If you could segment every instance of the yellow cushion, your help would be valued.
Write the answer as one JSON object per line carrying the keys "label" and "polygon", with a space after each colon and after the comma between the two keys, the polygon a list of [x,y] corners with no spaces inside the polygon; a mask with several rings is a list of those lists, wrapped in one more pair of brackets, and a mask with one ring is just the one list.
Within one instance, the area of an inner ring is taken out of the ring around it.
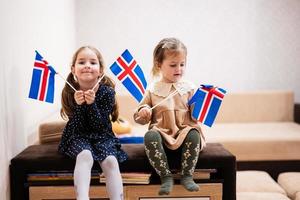
{"label": "yellow cushion", "polygon": [[126,120],[124,118],[120,117],[117,121],[113,122],[112,125],[113,132],[117,135],[125,134],[130,133],[132,128],[130,123]]}

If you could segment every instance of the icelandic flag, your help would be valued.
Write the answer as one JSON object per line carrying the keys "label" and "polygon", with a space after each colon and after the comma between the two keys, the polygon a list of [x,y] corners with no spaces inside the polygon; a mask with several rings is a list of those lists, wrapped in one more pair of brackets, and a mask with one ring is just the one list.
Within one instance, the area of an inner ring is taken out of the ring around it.
{"label": "icelandic flag", "polygon": [[143,72],[141,68],[137,63],[129,51],[126,49],[122,54],[110,67],[110,68],[113,73],[122,83],[139,103],[142,99],[144,94],[147,86],[147,83]]}
{"label": "icelandic flag", "polygon": [[36,54],[33,71],[29,95],[29,98],[36,99],[41,101],[45,101],[51,103],[53,103],[54,99],[54,94],[55,76],[56,72],[53,67],[50,66],[46,60],[44,60],[42,56],[36,51],[35,50]]}
{"label": "icelandic flag", "polygon": [[215,119],[223,99],[226,93],[224,89],[216,87],[214,87],[211,85],[201,85],[190,100],[189,99],[188,105],[190,105],[194,104],[194,108],[192,112],[192,116],[200,122],[210,127],[211,127]]}

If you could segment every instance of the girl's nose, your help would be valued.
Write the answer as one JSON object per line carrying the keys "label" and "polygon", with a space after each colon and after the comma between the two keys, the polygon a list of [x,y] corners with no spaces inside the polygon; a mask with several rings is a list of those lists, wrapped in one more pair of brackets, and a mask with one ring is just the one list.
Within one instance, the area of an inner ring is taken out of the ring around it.
{"label": "girl's nose", "polygon": [[86,63],[85,66],[86,68],[90,68],[91,64],[90,66],[90,63]]}

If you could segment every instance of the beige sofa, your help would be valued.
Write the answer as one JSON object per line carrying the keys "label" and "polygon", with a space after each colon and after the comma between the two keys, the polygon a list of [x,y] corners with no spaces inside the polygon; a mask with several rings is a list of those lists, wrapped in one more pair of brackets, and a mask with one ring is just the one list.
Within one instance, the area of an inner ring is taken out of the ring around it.
{"label": "beige sofa", "polygon": [[[229,93],[225,96],[216,120],[215,124],[210,128],[206,126],[202,126],[207,142],[219,142],[227,149],[236,156],[237,162],[237,170],[259,170],[268,172],[275,181],[280,173],[290,171],[300,171],[300,104],[295,105],[293,92],[289,91],[254,91],[250,92]],[[131,96],[120,96],[119,98],[121,115],[125,116],[133,125],[132,135],[143,135],[147,129],[147,126],[141,126],[133,122],[132,116],[137,104]]]}
{"label": "beige sofa", "polygon": [[[300,124],[294,122],[294,97],[292,91],[255,91],[257,92],[230,93],[225,96],[215,123],[211,128],[202,125],[207,142],[218,142],[222,144],[231,152],[236,156],[238,163],[237,169],[265,170],[274,164],[273,169],[277,165],[283,169],[277,170],[276,174],[272,175],[275,179],[279,173],[288,170],[300,169]],[[131,123],[133,128],[129,135],[138,136],[143,136],[147,129],[147,125],[143,126],[135,123],[132,116],[137,106],[137,102],[129,95],[127,96],[118,96],[118,100],[120,107],[120,115]],[[43,141],[59,139],[63,127],[66,122],[47,123],[40,126],[40,136]],[[253,167],[253,162],[256,162],[256,166],[261,165],[259,168]],[[280,161],[273,164],[272,161]],[[283,161],[287,162],[282,165]]]}
{"label": "beige sofa", "polygon": [[[230,93],[225,96],[216,120],[215,124],[210,128],[206,126],[202,126],[207,142],[220,142],[230,151],[235,155],[238,161],[255,161],[278,160],[300,160],[300,124],[294,123],[294,97],[292,92],[288,91],[259,91],[255,92],[235,93]],[[136,108],[137,104],[131,96],[119,96],[120,109],[120,113],[133,124],[133,129],[132,134],[137,135],[143,135],[147,129],[147,126],[141,126],[135,123],[132,118],[133,113]]]}
{"label": "beige sofa", "polygon": [[217,123],[211,128],[203,128],[209,142],[217,141],[221,143],[236,156],[238,161],[279,160],[300,160],[300,124],[294,123],[294,97],[292,92],[286,91],[268,91],[264,92],[255,92],[228,94],[225,98],[217,119]]}

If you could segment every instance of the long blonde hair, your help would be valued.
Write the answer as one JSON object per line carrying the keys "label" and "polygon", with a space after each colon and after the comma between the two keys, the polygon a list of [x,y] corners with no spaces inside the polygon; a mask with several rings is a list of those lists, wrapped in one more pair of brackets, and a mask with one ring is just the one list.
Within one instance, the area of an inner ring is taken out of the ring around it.
{"label": "long blonde hair", "polygon": [[[61,101],[62,107],[60,113],[61,117],[66,120],[71,117],[72,117],[76,103],[74,97],[74,90],[67,84],[66,83],[62,91],[62,96]],[[71,67],[74,66],[78,55],[83,49],[87,48],[93,51],[96,55],[98,59],[99,63],[99,71],[102,72],[104,71],[104,63],[103,58],[101,54],[95,47],[89,46],[84,46],[82,47],[81,47],[74,53],[71,64]],[[70,72],[67,78],[67,80],[76,90],[80,88],[79,84],[78,83],[74,78],[72,72]],[[115,88],[115,83],[109,77],[105,75],[102,79],[100,83],[100,84],[107,85],[113,88]],[[116,100],[115,98],[115,103],[113,107],[113,111],[111,114],[111,120],[115,122],[118,118],[119,113],[118,109],[118,105]]]}
{"label": "long blonde hair", "polygon": [[153,66],[151,72],[152,76],[155,77],[159,76],[160,72],[160,66],[163,61],[166,57],[167,53],[169,55],[175,55],[179,53],[185,53],[183,54],[187,55],[187,49],[186,47],[179,39],[175,38],[164,38],[158,43],[154,50],[153,55]]}

